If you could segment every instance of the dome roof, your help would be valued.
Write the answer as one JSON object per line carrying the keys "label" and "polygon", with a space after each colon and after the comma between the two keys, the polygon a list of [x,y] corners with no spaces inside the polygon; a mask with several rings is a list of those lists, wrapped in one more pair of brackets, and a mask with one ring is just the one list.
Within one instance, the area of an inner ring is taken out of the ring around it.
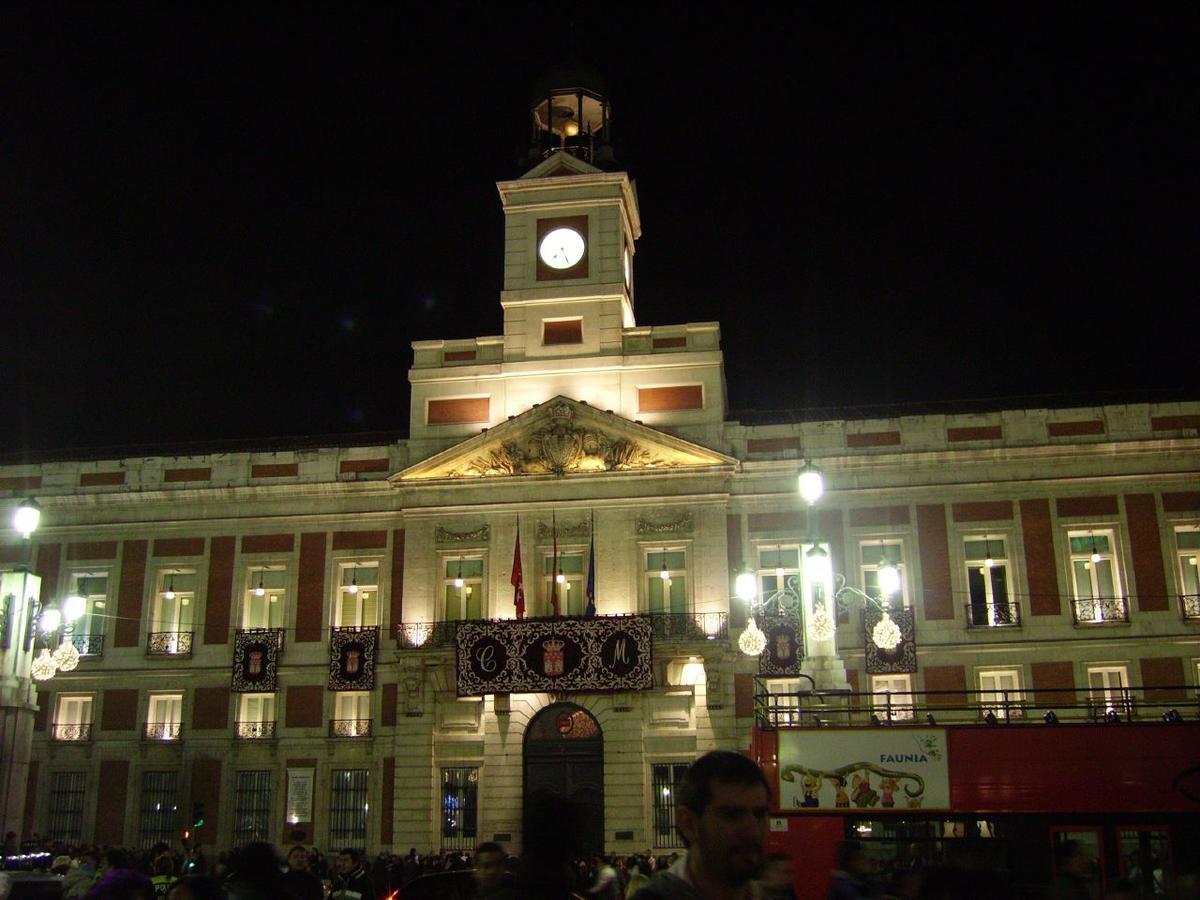
{"label": "dome roof", "polygon": [[607,98],[607,88],[604,78],[597,69],[584,63],[571,62],[556,65],[541,75],[534,84],[531,100],[535,103],[545,98],[548,94],[576,89],[581,89],[599,96]]}

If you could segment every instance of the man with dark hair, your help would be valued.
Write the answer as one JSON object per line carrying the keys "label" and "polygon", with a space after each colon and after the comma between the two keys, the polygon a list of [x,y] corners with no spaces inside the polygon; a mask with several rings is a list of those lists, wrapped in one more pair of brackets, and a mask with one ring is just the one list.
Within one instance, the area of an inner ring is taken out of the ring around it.
{"label": "man with dark hair", "polygon": [[743,755],[730,751],[712,751],[700,757],[689,768],[682,782],[676,786],[676,826],[689,852],[665,872],[660,873],[638,893],[639,900],[744,900],[753,896],[751,881],[757,874],[763,861],[771,794],[768,782],[756,764]]}
{"label": "man with dark hair", "polygon": [[286,858],[287,870],[282,877],[281,882],[286,890],[301,900],[324,900],[324,891],[321,881],[310,871],[308,852],[304,845],[295,845],[289,851]]}
{"label": "man with dark hair", "polygon": [[346,848],[339,853],[336,862],[337,876],[334,880],[331,896],[334,900],[372,900],[375,896],[373,884],[361,860],[361,855],[356,848]]}
{"label": "man with dark hair", "polygon": [[518,895],[506,870],[507,853],[500,843],[489,841],[480,844],[475,851],[474,866],[474,875],[476,886],[474,897],[489,900],[516,900]]}

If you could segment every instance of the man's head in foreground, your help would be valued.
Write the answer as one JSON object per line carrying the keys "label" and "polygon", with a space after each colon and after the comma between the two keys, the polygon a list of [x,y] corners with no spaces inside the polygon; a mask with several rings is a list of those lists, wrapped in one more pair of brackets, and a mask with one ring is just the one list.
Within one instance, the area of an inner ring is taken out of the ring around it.
{"label": "man's head in foreground", "polygon": [[475,878],[481,889],[487,890],[496,886],[500,881],[504,873],[505,867],[506,852],[500,844],[491,841],[480,844],[477,848],[475,854]]}
{"label": "man's head in foreground", "polygon": [[733,887],[745,884],[757,874],[762,864],[767,833],[770,792],[767,780],[756,764],[747,757],[733,751],[712,751],[702,756],[691,765],[681,783],[676,786],[676,821],[678,830],[688,848],[688,868],[694,878]]}

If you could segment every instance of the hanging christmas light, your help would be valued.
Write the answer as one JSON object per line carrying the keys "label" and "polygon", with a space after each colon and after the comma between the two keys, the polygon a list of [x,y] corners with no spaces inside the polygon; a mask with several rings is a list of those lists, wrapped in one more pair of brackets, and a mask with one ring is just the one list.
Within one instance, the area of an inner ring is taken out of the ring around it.
{"label": "hanging christmas light", "polygon": [[32,677],[38,681],[44,681],[48,680],[54,676],[58,669],[58,665],[47,648],[43,648],[40,654],[32,663],[30,672]]}
{"label": "hanging christmas light", "polygon": [[872,631],[872,640],[879,649],[886,650],[891,650],[898,646],[901,640],[901,632],[899,627],[891,618],[887,610],[883,608],[881,618]]}
{"label": "hanging christmas light", "polygon": [[53,660],[57,665],[59,671],[64,672],[69,672],[75,669],[78,665],[80,659],[80,655],[72,640],[65,638],[55,650],[52,655]]}
{"label": "hanging christmas light", "polygon": [[828,640],[834,636],[835,628],[833,621],[826,607],[825,603],[818,601],[814,605],[809,622],[810,635],[816,640]]}
{"label": "hanging christmas light", "polygon": [[757,626],[755,619],[751,616],[747,627],[740,636],[738,641],[739,649],[748,656],[759,656],[767,646],[767,638],[763,631]]}

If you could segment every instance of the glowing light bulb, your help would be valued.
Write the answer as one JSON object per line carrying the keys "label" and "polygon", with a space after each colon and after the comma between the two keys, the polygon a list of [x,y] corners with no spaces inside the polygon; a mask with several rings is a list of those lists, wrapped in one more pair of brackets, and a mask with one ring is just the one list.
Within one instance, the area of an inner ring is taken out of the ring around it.
{"label": "glowing light bulb", "polygon": [[878,570],[878,582],[880,589],[885,596],[890,596],[898,591],[900,587],[900,575],[898,569],[889,562]]}
{"label": "glowing light bulb", "polygon": [[748,570],[744,570],[737,575],[735,581],[735,591],[738,598],[745,602],[749,602],[755,598],[757,594],[757,579],[753,572]]}

